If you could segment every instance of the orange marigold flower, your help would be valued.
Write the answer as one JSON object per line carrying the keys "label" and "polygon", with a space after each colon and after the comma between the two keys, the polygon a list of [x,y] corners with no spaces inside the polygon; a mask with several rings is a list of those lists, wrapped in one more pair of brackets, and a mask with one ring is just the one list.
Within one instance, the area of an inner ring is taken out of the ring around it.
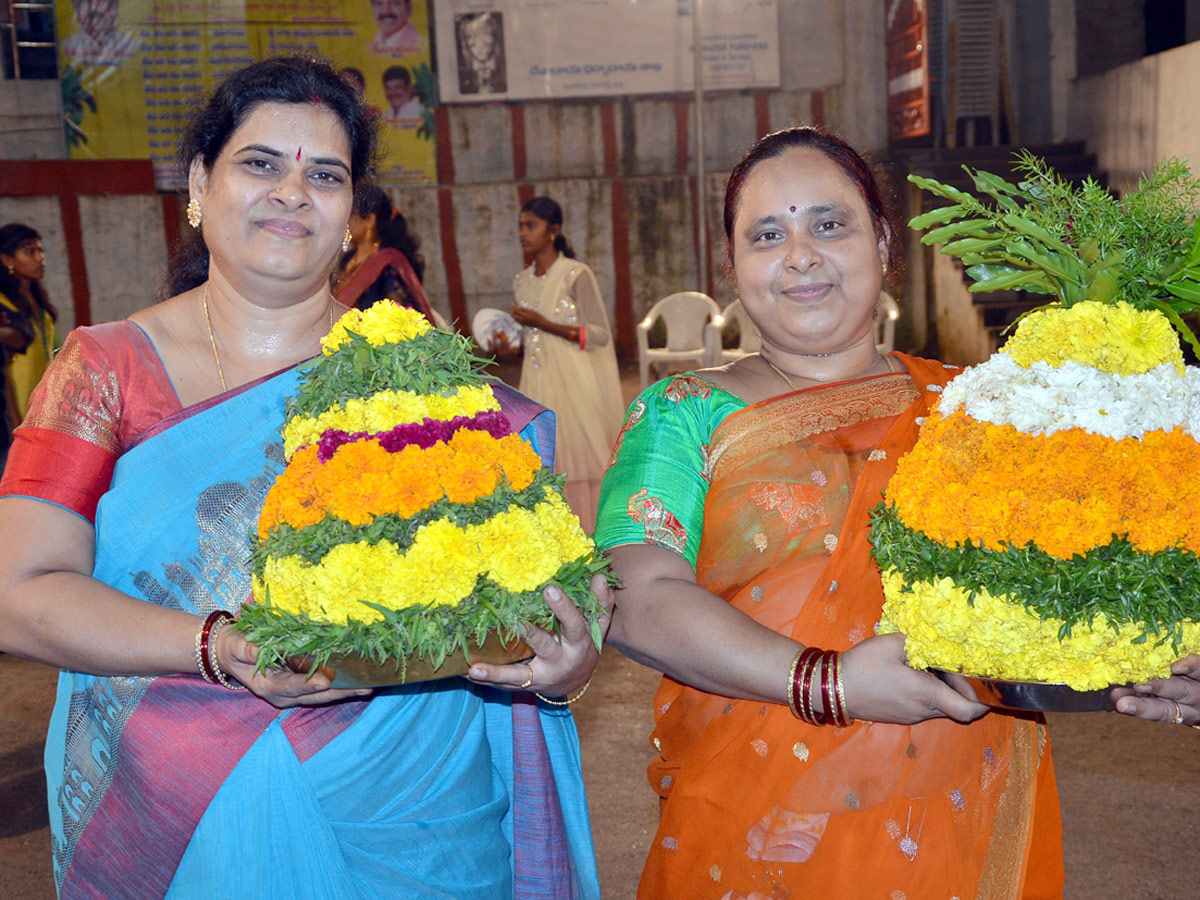
{"label": "orange marigold flower", "polygon": [[1126,537],[1140,549],[1150,552],[1172,546],[1194,547],[1200,513],[1200,479],[1186,477],[1184,473],[1200,471],[1200,445],[1182,429],[1117,440],[1071,428],[1046,436],[1026,435],[1009,426],[982,423],[959,411],[947,417],[929,416],[916,447],[901,460],[886,493],[905,524],[944,544],[955,545],[970,540],[990,549],[1031,544],[1064,559],[1110,542],[1114,534]]}

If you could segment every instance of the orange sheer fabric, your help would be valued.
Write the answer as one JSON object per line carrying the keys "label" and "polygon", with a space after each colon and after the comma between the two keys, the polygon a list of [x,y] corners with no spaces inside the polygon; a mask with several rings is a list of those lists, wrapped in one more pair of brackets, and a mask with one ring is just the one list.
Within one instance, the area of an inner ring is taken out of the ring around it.
{"label": "orange sheer fabric", "polygon": [[[912,727],[861,723],[843,729],[810,727],[793,718],[786,706],[716,697],[665,678],[655,698],[655,743],[661,753],[648,772],[663,801],[662,815],[639,890],[641,898],[791,898],[921,900],[1062,897],[1061,837],[1051,761],[1044,724],[994,713],[969,726],[936,719]],[[951,373],[939,364],[904,356],[911,376],[883,376],[802,391],[748,407],[728,417],[714,433],[710,447],[712,478],[697,569],[699,581],[753,618],[806,644],[843,650],[872,635],[883,601],[878,572],[869,556],[868,518],[901,455],[914,443],[920,421]]]}

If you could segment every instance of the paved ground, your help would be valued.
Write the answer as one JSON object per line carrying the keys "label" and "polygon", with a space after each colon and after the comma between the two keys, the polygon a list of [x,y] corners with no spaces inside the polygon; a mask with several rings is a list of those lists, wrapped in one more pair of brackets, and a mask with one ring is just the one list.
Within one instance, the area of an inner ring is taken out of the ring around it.
{"label": "paved ground", "polygon": [[[1200,800],[1200,732],[1185,728],[1136,722],[1111,714],[1053,715],[1051,726],[1063,805],[1068,880],[1065,900],[1192,900],[1200,874],[1200,842],[1196,839]],[[577,708],[603,894],[606,900],[630,900],[657,815],[657,801],[645,781],[644,770],[649,758],[649,699],[657,679],[648,671],[612,651],[606,653],[592,686]],[[49,668],[10,656],[0,656],[0,835],[0,897],[18,900],[54,900],[40,752],[56,674]]]}

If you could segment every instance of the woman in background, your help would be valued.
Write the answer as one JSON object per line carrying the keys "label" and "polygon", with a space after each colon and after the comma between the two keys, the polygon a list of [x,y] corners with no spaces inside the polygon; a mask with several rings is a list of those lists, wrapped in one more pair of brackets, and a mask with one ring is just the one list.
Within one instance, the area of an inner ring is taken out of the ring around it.
{"label": "woman in background", "polygon": [[421,283],[425,263],[419,251],[419,240],[409,232],[406,219],[394,206],[384,190],[373,184],[356,197],[349,223],[352,247],[342,258],[334,281],[334,294],[343,305],[364,309],[385,298],[422,313],[432,324],[437,325]]}
{"label": "woman in background", "polygon": [[58,315],[41,282],[45,269],[45,259],[41,237],[34,229],[20,223],[11,223],[0,228],[0,309],[7,318],[7,325],[17,330],[23,337],[24,348],[20,350],[12,340],[3,342],[8,353],[7,374],[9,390],[15,406],[10,414],[18,424],[25,414],[30,395],[45,371],[53,355],[56,340],[55,325]]}
{"label": "woman in background", "polygon": [[510,314],[524,329],[524,357],[518,389],[554,411],[557,417],[557,469],[567,473],[566,497],[588,533],[594,529],[599,488],[624,410],[612,334],[598,284],[590,267],[578,260],[562,231],[563,216],[560,204],[545,196],[534,198],[523,206],[519,219],[519,236],[523,251],[533,262],[514,278],[515,301]]}

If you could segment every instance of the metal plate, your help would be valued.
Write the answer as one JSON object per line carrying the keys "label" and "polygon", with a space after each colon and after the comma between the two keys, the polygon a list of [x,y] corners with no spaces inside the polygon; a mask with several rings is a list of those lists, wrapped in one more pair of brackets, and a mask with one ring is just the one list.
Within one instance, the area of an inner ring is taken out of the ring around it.
{"label": "metal plate", "polygon": [[1111,695],[1114,686],[1093,690],[1076,690],[1062,683],[1022,682],[953,673],[937,669],[928,670],[943,681],[958,689],[956,682],[964,682],[973,689],[979,702],[995,708],[1023,711],[1066,712],[1086,712],[1115,710],[1115,703]]}
{"label": "metal plate", "polygon": [[[356,656],[331,656],[324,669],[334,688],[382,687],[434,680],[466,674],[473,663],[508,664],[532,657],[533,652],[524,641],[518,640],[510,644],[503,644],[495,634],[489,634],[483,645],[470,653],[469,657],[458,651],[447,656],[442,665],[435,669],[427,660],[417,658],[379,663]],[[312,667],[311,657],[292,657],[288,661],[293,671],[308,672]]]}

